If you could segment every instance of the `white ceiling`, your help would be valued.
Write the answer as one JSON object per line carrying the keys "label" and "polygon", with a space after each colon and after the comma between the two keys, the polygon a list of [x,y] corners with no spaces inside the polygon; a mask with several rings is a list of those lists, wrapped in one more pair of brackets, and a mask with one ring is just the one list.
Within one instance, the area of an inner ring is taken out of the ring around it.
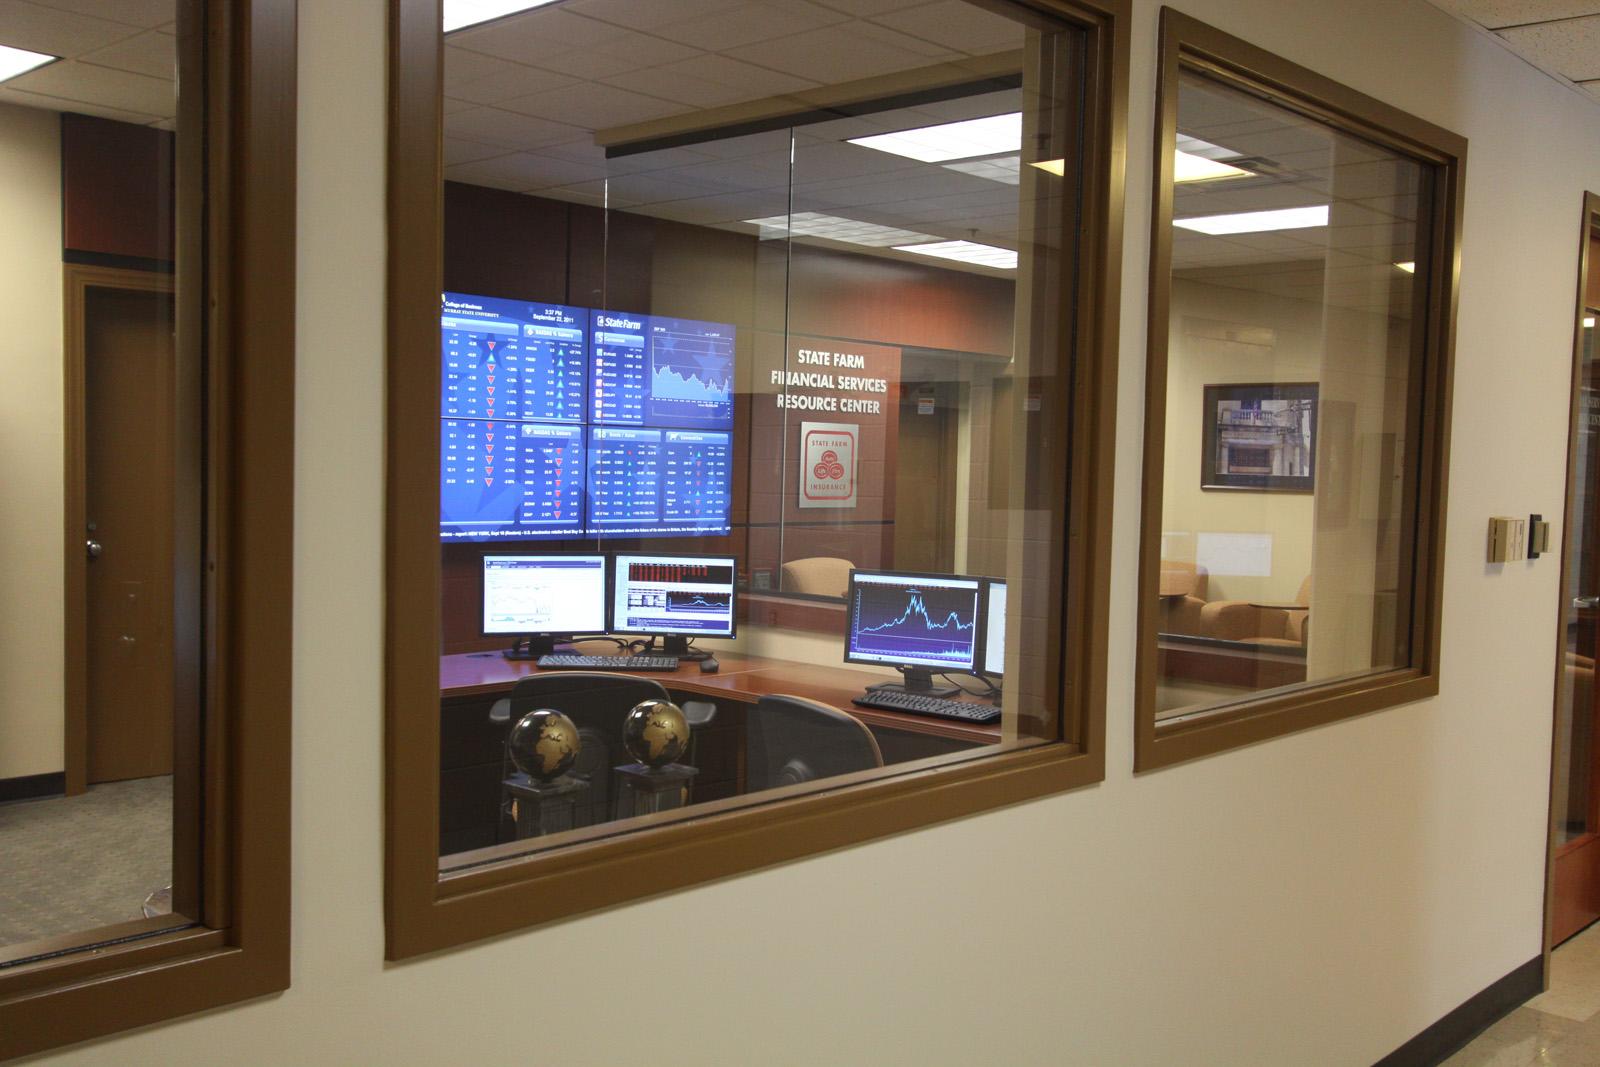
{"label": "white ceiling", "polygon": [[1561,80],[1572,82],[1596,97],[1600,97],[1600,0],[1431,0],[1436,6],[1491,31],[1525,59]]}
{"label": "white ceiling", "polygon": [[0,102],[60,111],[72,111],[138,124],[171,127],[175,112],[175,0],[0,0],[0,44],[63,57],[58,61],[0,84]]}

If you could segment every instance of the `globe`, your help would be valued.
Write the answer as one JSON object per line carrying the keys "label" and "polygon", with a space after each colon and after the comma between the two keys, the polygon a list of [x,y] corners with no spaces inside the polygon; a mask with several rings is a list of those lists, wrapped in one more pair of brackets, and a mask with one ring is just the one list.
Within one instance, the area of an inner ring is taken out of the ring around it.
{"label": "globe", "polygon": [[650,700],[636,705],[630,712],[623,725],[623,745],[635,760],[652,768],[660,768],[677,761],[685,754],[690,738],[690,731],[684,714],[678,706],[668,701]]}
{"label": "globe", "polygon": [[534,780],[549,782],[567,772],[573,765],[581,748],[579,732],[573,721],[557,710],[539,709],[527,713],[512,727],[507,740],[510,757],[517,768]]}

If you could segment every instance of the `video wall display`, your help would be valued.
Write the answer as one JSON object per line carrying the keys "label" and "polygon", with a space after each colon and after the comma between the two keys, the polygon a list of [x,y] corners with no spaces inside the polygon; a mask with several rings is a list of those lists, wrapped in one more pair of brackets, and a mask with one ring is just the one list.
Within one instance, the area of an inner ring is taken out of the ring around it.
{"label": "video wall display", "polygon": [[445,292],[441,312],[441,538],[446,541],[517,541],[585,538],[717,535],[731,532],[733,396],[735,328],[731,325]]}

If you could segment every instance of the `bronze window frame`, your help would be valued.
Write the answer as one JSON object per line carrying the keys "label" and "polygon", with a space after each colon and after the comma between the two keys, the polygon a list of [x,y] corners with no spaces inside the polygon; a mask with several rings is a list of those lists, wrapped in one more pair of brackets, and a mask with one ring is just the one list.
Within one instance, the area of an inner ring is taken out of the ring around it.
{"label": "bronze window frame", "polygon": [[[437,496],[437,442],[429,435],[388,433],[385,956],[397,960],[1104,780],[1106,632],[1100,624],[1109,606],[1109,561],[1130,21],[1129,0],[973,0],[1001,10],[1035,10],[1083,30],[1086,60],[1082,216],[1072,233],[1083,263],[1063,298],[1075,301],[1071,468],[1058,473],[1072,487],[1067,514],[1065,611],[1059,629],[1064,673],[1061,742],[855,784],[441,876],[437,852],[439,807],[439,555],[436,514],[404,503]],[[439,0],[391,0],[388,292],[388,425],[392,428],[437,418],[437,310],[442,258],[442,40]]]}
{"label": "bronze window frame", "polygon": [[[1438,694],[1440,634],[1452,375],[1467,139],[1167,7],[1161,13],[1156,121],[1140,559],[1136,691],[1135,771],[1157,769]],[[1162,517],[1173,206],[1173,163],[1169,148],[1176,133],[1179,72],[1194,72],[1334,128],[1364,138],[1423,163],[1432,177],[1429,243],[1418,264],[1420,358],[1413,361],[1413,457],[1410,665],[1236,702],[1188,721],[1158,727],[1156,720],[1158,589]]]}
{"label": "bronze window frame", "polygon": [[198,0],[182,7],[186,18],[204,17],[204,34],[183,34],[203,63],[203,93],[189,93],[182,105],[190,128],[201,132],[179,158],[180,179],[206,193],[179,222],[180,286],[195,296],[186,305],[196,353],[204,343],[208,369],[206,407],[208,542],[196,550],[204,553],[206,715],[203,736],[194,738],[195,818],[179,821],[180,841],[191,836],[200,877],[197,922],[174,930],[171,919],[145,920],[30,945],[0,966],[0,1060],[25,1055],[280,991],[289,987],[291,612],[293,499],[296,0]]}

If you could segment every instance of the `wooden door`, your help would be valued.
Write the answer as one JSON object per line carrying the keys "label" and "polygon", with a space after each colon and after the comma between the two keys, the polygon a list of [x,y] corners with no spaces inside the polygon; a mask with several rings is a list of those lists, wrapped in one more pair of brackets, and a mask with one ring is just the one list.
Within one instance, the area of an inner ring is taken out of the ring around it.
{"label": "wooden door", "polygon": [[174,377],[172,296],[162,291],[95,286],[86,291],[82,306],[82,519],[77,549],[85,557],[82,633],[88,782],[96,783],[171,774],[173,761]]}
{"label": "wooden door", "polygon": [[959,388],[955,383],[935,383],[906,387],[900,402],[894,518],[894,569],[947,574],[954,569],[955,527],[955,470],[958,448],[958,420],[956,411]]}

